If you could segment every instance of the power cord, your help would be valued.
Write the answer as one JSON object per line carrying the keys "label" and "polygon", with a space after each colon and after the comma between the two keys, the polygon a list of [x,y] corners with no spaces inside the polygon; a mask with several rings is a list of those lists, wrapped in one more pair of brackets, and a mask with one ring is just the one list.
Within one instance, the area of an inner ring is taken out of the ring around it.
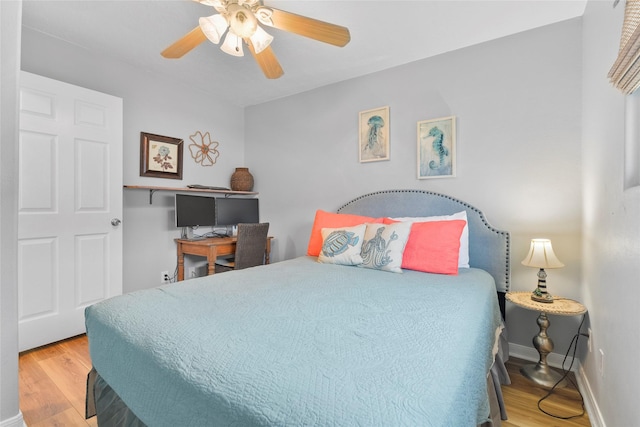
{"label": "power cord", "polygon": [[[562,363],[562,367],[563,375],[553,386],[546,395],[539,399],[537,406],[539,410],[545,414],[558,419],[567,420],[582,417],[586,412],[584,403],[584,399],[577,385],[569,375],[573,366],[575,359],[578,346],[579,336],[589,336],[581,332],[581,329],[585,321],[586,314],[583,316],[579,326],[577,334],[573,337]],[[568,416],[562,416],[554,414],[544,410],[541,406],[541,403],[552,395],[559,384],[563,382],[566,378],[571,383],[578,393],[580,397],[582,412],[579,414]],[[564,365],[573,346],[573,351],[571,364],[569,366],[568,370],[566,370]]]}
{"label": "power cord", "polygon": [[178,267],[177,264],[174,270],[173,274],[170,279],[169,282],[172,283],[176,283],[177,281],[178,271]]}

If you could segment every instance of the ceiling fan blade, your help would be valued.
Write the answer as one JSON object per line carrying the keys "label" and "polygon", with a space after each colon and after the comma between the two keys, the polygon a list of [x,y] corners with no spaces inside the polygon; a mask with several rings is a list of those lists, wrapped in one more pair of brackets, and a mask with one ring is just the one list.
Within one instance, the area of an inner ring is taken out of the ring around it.
{"label": "ceiling fan blade", "polygon": [[253,56],[267,78],[272,79],[276,79],[282,76],[284,72],[273,51],[270,45],[259,53],[256,53],[253,45],[249,39],[245,39]]}
{"label": "ceiling fan blade", "polygon": [[350,40],[350,33],[348,28],[307,17],[269,7],[264,7],[272,11],[271,19],[273,27],[330,44],[341,47],[345,46]]}
{"label": "ceiling fan blade", "polygon": [[202,31],[199,26],[198,26],[183,37],[175,42],[160,53],[164,58],[179,58],[181,57],[193,49],[201,43],[206,40],[206,36]]}

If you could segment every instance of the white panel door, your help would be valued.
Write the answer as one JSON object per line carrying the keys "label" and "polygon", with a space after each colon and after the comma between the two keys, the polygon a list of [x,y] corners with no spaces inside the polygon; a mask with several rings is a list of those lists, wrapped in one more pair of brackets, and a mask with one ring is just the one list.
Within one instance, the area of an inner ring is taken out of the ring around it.
{"label": "white panel door", "polygon": [[120,223],[122,210],[122,99],[28,73],[22,72],[20,87],[18,278],[19,300],[19,347],[21,351],[84,333],[84,310],[88,305],[122,293],[122,227]]}

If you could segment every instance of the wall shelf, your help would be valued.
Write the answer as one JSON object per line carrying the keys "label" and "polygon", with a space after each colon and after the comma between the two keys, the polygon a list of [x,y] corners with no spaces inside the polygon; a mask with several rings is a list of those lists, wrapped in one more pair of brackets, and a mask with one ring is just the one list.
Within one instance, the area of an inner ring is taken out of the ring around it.
{"label": "wall shelf", "polygon": [[134,189],[149,190],[149,204],[152,204],[153,194],[157,191],[182,192],[212,193],[219,194],[223,194],[225,198],[235,195],[257,195],[257,192],[240,191],[226,190],[208,189],[204,189],[184,187],[173,187],[153,186],[124,185],[124,189]]}

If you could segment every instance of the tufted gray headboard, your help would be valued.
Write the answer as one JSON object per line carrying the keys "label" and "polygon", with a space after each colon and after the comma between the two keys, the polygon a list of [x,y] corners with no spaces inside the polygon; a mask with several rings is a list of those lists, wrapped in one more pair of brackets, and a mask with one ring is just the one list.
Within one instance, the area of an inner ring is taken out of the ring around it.
{"label": "tufted gray headboard", "polygon": [[470,266],[486,270],[494,277],[503,313],[504,313],[504,293],[509,290],[510,280],[510,236],[508,232],[495,229],[487,221],[483,213],[478,209],[465,202],[443,194],[420,190],[386,190],[363,195],[347,203],[338,209],[338,213],[355,214],[377,217],[395,217],[449,215],[463,210],[467,211],[469,234],[469,250]]}

